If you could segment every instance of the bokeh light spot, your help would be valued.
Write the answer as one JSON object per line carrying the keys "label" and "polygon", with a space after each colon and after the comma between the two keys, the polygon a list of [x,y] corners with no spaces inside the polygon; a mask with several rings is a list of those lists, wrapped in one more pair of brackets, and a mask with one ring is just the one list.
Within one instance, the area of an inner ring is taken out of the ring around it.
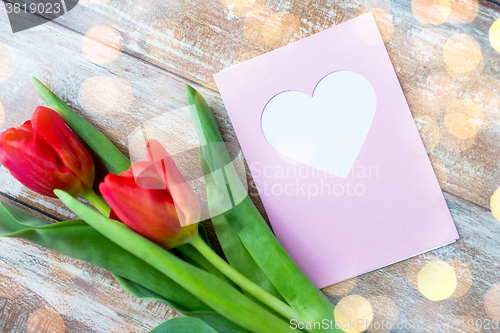
{"label": "bokeh light spot", "polygon": [[96,64],[101,65],[109,63],[116,59],[116,58],[120,52],[121,44],[119,35],[110,26],[98,26],[89,29],[82,40],[82,53],[86,59]]}
{"label": "bokeh light spot", "polygon": [[10,78],[14,73],[17,67],[17,59],[15,51],[9,46],[0,42],[0,81],[6,80]]}
{"label": "bokeh light spot", "polygon": [[243,25],[245,37],[253,44],[257,46],[264,46],[268,47],[273,45],[278,42],[283,31],[282,16],[272,10],[265,9],[261,10],[254,10],[245,17]]}
{"label": "bokeh light spot", "polygon": [[496,220],[500,221],[500,188],[495,191],[490,200],[490,206],[492,214]]}
{"label": "bokeh light spot", "polygon": [[492,25],[489,30],[489,37],[491,46],[498,52],[500,53],[500,18],[498,18]]}
{"label": "bokeh light spot", "polygon": [[118,100],[118,91],[112,80],[109,77],[95,76],[87,79],[80,88],[79,93],[79,98],[81,106],[87,111],[94,114],[105,113],[113,113]]}
{"label": "bokeh light spot", "polygon": [[453,23],[470,23],[477,17],[479,7],[478,0],[450,0],[451,8],[451,12],[447,20],[448,22]]}
{"label": "bokeh light spot", "polygon": [[406,274],[407,279],[409,283],[413,288],[418,289],[418,275],[421,269],[428,263],[439,259],[436,256],[430,253],[425,254],[409,260],[407,263]]}
{"label": "bokeh light spot", "polygon": [[483,58],[481,49],[477,41],[472,37],[467,34],[458,34],[449,38],[445,43],[443,47],[443,58],[448,71],[459,74],[467,73],[473,71],[480,63]]}
{"label": "bokeh light spot", "polygon": [[27,333],[65,333],[65,325],[63,320],[61,316],[56,312],[52,310],[48,309],[40,309],[32,313],[28,320],[27,325]]}
{"label": "bokeh light spot", "polygon": [[472,273],[470,269],[467,264],[460,260],[454,259],[445,261],[454,269],[457,279],[457,286],[454,292],[451,296],[451,298],[458,298],[464,296],[469,290],[471,286],[472,282]]}
{"label": "bokeh light spot", "polygon": [[428,263],[421,269],[418,275],[418,288],[422,295],[432,301],[440,301],[449,298],[454,293],[457,286],[457,279],[455,271],[452,266],[445,262],[440,260],[436,260]]}
{"label": "bokeh light spot", "polygon": [[451,9],[451,5],[449,0],[412,0],[412,9],[414,17],[422,24],[440,24],[444,22],[448,17],[450,13]]}
{"label": "bokeh light spot", "polygon": [[233,14],[240,17],[246,15],[250,11],[256,9],[261,9],[264,7],[266,0],[221,0],[221,3],[226,6],[229,11]]}
{"label": "bokeh light spot", "polygon": [[[475,141],[475,137],[467,138],[463,139],[456,136],[450,133],[444,123],[440,123],[440,129],[441,139],[440,143],[442,147],[451,152],[462,152],[467,150],[471,148]],[[476,180],[473,188],[478,191],[483,188],[479,184]]]}
{"label": "bokeh light spot", "polygon": [[301,27],[300,23],[296,17],[288,13],[283,13],[285,14],[281,14],[281,20],[282,32],[278,42],[275,46],[278,47],[284,46],[299,40],[302,38],[302,34]]}
{"label": "bokeh light spot", "polygon": [[373,320],[373,311],[370,302],[366,299],[359,295],[350,295],[352,296],[347,296],[341,299],[335,308],[334,314],[337,327],[340,327],[345,333],[357,333],[362,332],[367,329],[368,325]]}
{"label": "bokeh light spot", "polygon": [[445,126],[449,132],[458,138],[463,139],[467,139],[474,138],[483,125],[483,113],[477,104],[470,100],[465,100],[461,99],[455,101],[449,105],[445,112],[444,119]]}
{"label": "bokeh light spot", "polygon": [[109,78],[113,83],[118,93],[119,98],[114,113],[120,113],[128,110],[132,103],[133,103],[134,97],[132,88],[128,81],[121,77],[117,76],[113,76]]}
{"label": "bokeh light spot", "polygon": [[459,73],[450,71],[449,73],[456,81],[465,82],[477,79],[481,74],[484,68],[484,59],[481,58],[481,59],[478,65],[472,71],[465,73]]}

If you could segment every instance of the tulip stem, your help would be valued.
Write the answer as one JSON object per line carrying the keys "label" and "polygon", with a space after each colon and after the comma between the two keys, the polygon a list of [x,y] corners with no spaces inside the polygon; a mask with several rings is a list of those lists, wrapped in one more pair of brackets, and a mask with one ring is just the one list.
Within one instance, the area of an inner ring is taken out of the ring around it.
{"label": "tulip stem", "polygon": [[111,210],[108,204],[99,196],[97,194],[92,188],[85,190],[85,192],[81,195],[86,199],[100,212],[106,217],[109,217],[110,215]]}
{"label": "tulip stem", "polygon": [[232,281],[244,290],[267,306],[288,319],[295,319],[300,321],[298,313],[291,307],[263,289],[247,278],[231,266],[225,261],[214,251],[208,246],[198,233],[191,239],[190,244],[195,248],[211,263]]}

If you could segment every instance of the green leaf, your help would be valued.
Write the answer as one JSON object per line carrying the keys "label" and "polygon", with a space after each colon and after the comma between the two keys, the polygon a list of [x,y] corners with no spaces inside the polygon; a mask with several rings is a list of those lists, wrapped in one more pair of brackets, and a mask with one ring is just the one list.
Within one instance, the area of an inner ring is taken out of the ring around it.
{"label": "green leaf", "polygon": [[[199,318],[219,332],[222,333],[247,333],[248,331],[233,323],[216,313],[211,311],[201,312],[203,311],[197,311],[179,310],[179,308],[174,308],[183,314]],[[135,297],[141,299],[145,299],[159,301],[165,303],[165,299],[160,295],[155,293],[150,290],[120,276],[115,275],[116,280],[120,283],[125,290]]]}
{"label": "green leaf", "polygon": [[236,323],[242,327],[254,332],[270,333],[287,332],[291,330],[288,322],[281,318],[272,314],[239,292],[230,285],[217,277],[184,261],[165,249],[136,233],[122,223],[109,219],[88,206],[80,202],[64,191],[56,190],[54,192],[64,204],[91,226],[110,240],[152,266],[197,297],[214,310],[227,319]]}
{"label": "green leaf", "polygon": [[[98,130],[78,115],[44,85],[37,79],[33,77],[32,81],[36,89],[44,101],[51,107],[60,114],[67,124],[86,142],[89,147],[93,149],[103,162],[107,168],[109,172],[118,174],[128,169],[130,165],[129,159],[124,155]],[[221,278],[226,279],[220,272],[213,270],[213,266],[208,263],[200,256],[192,253],[193,258],[188,258],[194,261],[198,260],[208,267],[209,271],[220,276]],[[200,233],[205,236],[206,241],[206,232],[201,228]],[[214,312],[206,312],[217,316]],[[125,282],[123,276],[121,282]],[[223,319],[227,323],[231,323],[225,319]],[[117,274],[115,277],[121,278]],[[128,279],[130,285],[132,282]],[[186,311],[181,311],[186,314]]]}
{"label": "green leaf", "polygon": [[216,332],[223,333],[250,333],[249,331],[239,328],[235,325],[234,329],[225,326],[223,321],[221,325],[220,319],[224,319],[221,317],[217,318],[211,313],[195,313],[187,317],[179,317],[171,319],[161,324],[149,332],[159,333],[163,332],[170,333],[180,332],[185,333],[194,333],[203,332],[212,333]]}
{"label": "green leaf", "polygon": [[228,282],[227,278],[215,267],[192,246],[189,244],[185,244],[176,248],[183,256],[187,260],[197,264],[198,267],[202,268],[211,274],[218,277],[226,282]]}
{"label": "green leaf", "polygon": [[34,216],[12,205],[0,201],[0,235],[2,234],[9,233],[24,229],[27,226],[40,226],[49,225],[50,223],[40,218]]}
{"label": "green leaf", "polygon": [[139,299],[143,299],[152,300],[164,303],[169,305],[178,311],[185,314],[190,311],[172,302],[168,299],[157,293],[156,293],[149,289],[117,274],[112,274],[118,283],[119,282],[123,289],[133,296]]}
{"label": "green leaf", "polygon": [[208,233],[206,229],[202,223],[199,223],[198,232],[204,241],[213,249],[215,249],[214,248],[208,236]]}
{"label": "green leaf", "polygon": [[244,329],[232,322],[223,317],[218,314],[210,312],[191,312],[186,315],[198,318],[200,319],[220,333],[250,333],[250,331]]}
{"label": "green leaf", "polygon": [[[186,85],[188,100],[192,119],[200,141],[201,149],[200,158],[207,186],[208,201],[213,203],[216,209],[224,212],[219,215],[224,215],[224,223],[229,223],[239,237],[240,240],[257,264],[281,295],[299,314],[304,322],[320,322],[324,319],[334,320],[334,307],[322,293],[308,278],[292,259],[277,240],[248,196],[244,191],[243,187],[234,168],[226,168],[230,160],[227,151],[223,151],[222,138],[214,118],[206,102],[198,92],[190,86]],[[232,208],[227,210],[222,208],[227,207],[227,193],[229,193],[230,201],[236,203]],[[224,177],[219,177],[220,170],[224,170]],[[243,200],[235,200],[235,198],[244,196]],[[225,238],[218,235],[221,241]],[[217,216],[214,221],[218,221]]]}
{"label": "green leaf", "polygon": [[64,120],[68,125],[99,157],[109,172],[118,174],[129,169],[131,162],[105,135],[76,113],[69,107],[57,96],[50,91],[47,87],[34,77],[32,77],[32,81],[38,93],[48,106],[56,111]]}
{"label": "green leaf", "polygon": [[81,260],[89,262],[106,269],[117,275],[134,282],[145,288],[149,289],[162,297],[164,302],[181,312],[190,311],[212,311],[206,304],[154,268],[112,242],[81,220],[68,221],[51,224],[44,220],[33,216],[8,204],[0,202],[0,236],[25,238],[36,243]]}
{"label": "green leaf", "polygon": [[[211,218],[215,230],[222,248],[226,255],[230,264],[238,271],[265,290],[273,295],[280,300],[285,302],[283,298],[272,284],[271,282],[260,268],[242,243],[236,231],[229,222],[225,214],[220,214]],[[205,162],[204,158],[200,156],[203,173],[205,177],[209,209],[219,209],[224,206],[219,200],[221,196],[217,184],[224,184],[224,181],[217,183]],[[249,297],[254,298],[246,292],[242,291]],[[260,303],[257,299],[254,300]]]}
{"label": "green leaf", "polygon": [[[215,124],[215,120],[202,96],[191,87],[186,85],[188,101],[193,122],[200,139],[200,154],[201,166],[205,177],[209,209],[212,216],[212,222],[219,242],[230,265],[265,290],[281,300],[283,298],[257,264],[243,244],[235,230],[231,225],[224,214],[216,213],[223,211],[225,207],[232,207],[234,201],[226,194],[232,191],[227,185],[222,171],[214,172],[212,170],[222,170],[227,166],[232,166],[230,158],[217,127],[203,125],[207,123]],[[207,133],[201,137],[199,133]],[[215,176],[220,181],[216,181]]]}
{"label": "green leaf", "polygon": [[[218,277],[227,282],[228,282],[238,289],[240,289],[229,280],[212,264],[193,247],[189,244],[185,244],[176,248],[175,250],[179,251],[186,261],[190,262],[200,268],[202,268],[213,275]],[[202,239],[213,249],[207,234],[205,227],[200,222],[198,229],[198,231]]]}
{"label": "green leaf", "polygon": [[[155,300],[167,304],[183,314],[199,317],[219,332],[235,333],[248,331],[231,322],[213,311],[196,297],[146,263],[139,263],[137,258],[110,241],[92,228],[82,220],[68,221],[52,224],[40,218],[34,216],[7,203],[0,202],[0,236],[21,237],[35,242],[43,246],[48,247],[70,256],[92,263],[110,270],[124,289],[137,298]],[[127,278],[117,274],[124,274]]]}
{"label": "green leaf", "polygon": [[190,332],[203,333],[216,333],[216,331],[206,324],[201,320],[197,318],[191,317],[178,317],[169,320],[161,324],[149,332],[152,333],[186,333]]}

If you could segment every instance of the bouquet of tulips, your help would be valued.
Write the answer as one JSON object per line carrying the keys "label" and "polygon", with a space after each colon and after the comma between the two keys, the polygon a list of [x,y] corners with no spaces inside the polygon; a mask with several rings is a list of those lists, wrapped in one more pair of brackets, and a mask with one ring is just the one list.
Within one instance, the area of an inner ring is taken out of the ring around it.
{"label": "bouquet of tulips", "polygon": [[[37,79],[33,77],[33,84],[49,107],[38,107],[29,121],[16,128],[11,128],[0,134],[0,162],[23,184],[41,194],[58,198],[81,219],[50,224],[6,203],[0,203],[0,235],[23,238],[109,270],[126,291],[138,298],[156,300],[167,304],[186,316],[169,320],[151,332],[278,332],[301,331],[307,332],[336,331],[333,306],[305,275],[278,242],[247,194],[232,164],[215,121],[206,102],[200,94],[190,86],[186,86],[189,109],[200,143],[200,161],[206,184],[208,204],[216,234],[227,261],[221,258],[213,249],[200,222],[200,203],[165,148],[155,140],[147,141],[146,161],[133,163],[98,130],[72,110]],[[110,173],[98,187],[103,198],[94,192],[95,164],[86,146],[93,150]],[[75,198],[85,197],[96,209]]]}

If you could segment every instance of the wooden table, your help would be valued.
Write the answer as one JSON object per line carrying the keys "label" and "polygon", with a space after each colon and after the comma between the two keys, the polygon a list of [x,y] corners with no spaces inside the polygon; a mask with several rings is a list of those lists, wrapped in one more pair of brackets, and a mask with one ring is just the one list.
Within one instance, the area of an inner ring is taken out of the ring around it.
{"label": "wooden table", "polygon": [[[128,140],[137,128],[151,119],[186,106],[183,82],[191,83],[206,97],[217,119],[226,141],[236,143],[235,135],[212,77],[218,71],[338,24],[370,10],[375,16],[461,237],[457,243],[324,289],[332,301],[351,318],[370,318],[386,325],[368,328],[371,333],[396,332],[500,332],[495,323],[500,317],[500,224],[490,213],[490,199],[500,184],[500,20],[500,5],[484,0],[375,0],[169,0],[153,1],[81,0],[78,6],[57,20],[24,32],[11,33],[4,6],[0,6],[0,130],[18,125],[28,118],[37,105],[44,105],[30,83],[30,76],[36,76],[88,120],[103,131],[126,153]],[[120,288],[107,271],[23,240],[1,238],[0,243],[0,332],[145,332],[160,323],[180,314],[163,304],[135,299]],[[0,199],[15,203],[50,220],[68,219],[75,217],[56,200],[47,199],[25,188],[0,166]],[[180,151],[197,144],[189,118],[173,111],[169,126],[149,128],[150,133],[169,141],[173,150]],[[424,276],[439,288],[428,292]],[[494,214],[500,216],[500,199],[495,199]],[[249,193],[263,212],[257,192]]]}

